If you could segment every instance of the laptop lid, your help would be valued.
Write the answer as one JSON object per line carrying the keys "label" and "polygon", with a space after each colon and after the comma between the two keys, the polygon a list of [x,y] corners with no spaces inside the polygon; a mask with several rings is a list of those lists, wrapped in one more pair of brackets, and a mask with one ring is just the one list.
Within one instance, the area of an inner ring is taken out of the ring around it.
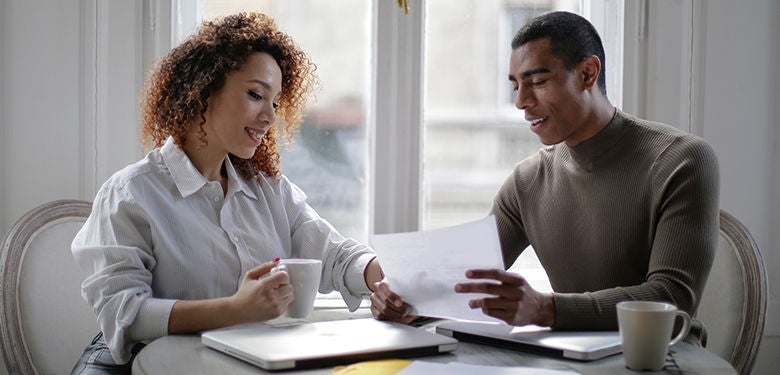
{"label": "laptop lid", "polygon": [[544,355],[586,361],[595,360],[622,352],[621,340],[618,331],[553,331],[548,328],[534,326],[518,327],[497,323],[458,321],[440,323],[436,328],[436,332],[466,342],[470,342]]}
{"label": "laptop lid", "polygon": [[371,318],[320,322],[293,322],[248,324],[204,332],[201,336],[202,344],[267,370],[295,369],[330,366],[374,359],[433,355],[448,352],[457,349],[457,340],[420,329],[396,323],[384,322]]}

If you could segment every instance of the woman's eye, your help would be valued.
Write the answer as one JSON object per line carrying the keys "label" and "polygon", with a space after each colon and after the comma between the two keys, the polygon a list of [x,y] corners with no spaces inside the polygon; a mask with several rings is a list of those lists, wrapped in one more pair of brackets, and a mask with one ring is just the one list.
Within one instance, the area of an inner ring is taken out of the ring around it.
{"label": "woman's eye", "polygon": [[249,91],[247,92],[251,98],[252,97],[255,100],[260,100],[264,98],[259,94],[251,90],[247,90]]}
{"label": "woman's eye", "polygon": [[279,103],[274,102],[272,105],[274,109],[277,109],[279,107]]}

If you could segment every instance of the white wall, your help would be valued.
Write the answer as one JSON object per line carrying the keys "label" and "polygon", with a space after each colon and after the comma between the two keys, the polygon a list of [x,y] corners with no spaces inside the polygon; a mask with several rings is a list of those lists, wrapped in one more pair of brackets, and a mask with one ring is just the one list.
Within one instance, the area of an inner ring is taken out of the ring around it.
{"label": "white wall", "polygon": [[64,198],[92,199],[97,188],[110,174],[142,156],[138,140],[138,101],[144,73],[142,46],[143,27],[142,10],[145,2],[106,2],[94,0],[4,0],[2,16],[3,62],[2,66],[3,98],[1,153],[2,189],[0,199],[1,224],[3,233],[25,212],[46,201]]}
{"label": "white wall", "polygon": [[[6,13],[6,6],[5,1],[0,1],[0,146],[1,148],[5,135],[6,122],[4,105],[5,106],[6,89],[5,80],[5,59],[6,43],[5,43],[7,32],[7,23],[3,20]],[[4,207],[5,189],[5,163],[0,162],[0,188],[0,232],[5,233],[7,227],[5,223]],[[0,160],[5,160],[5,153],[0,149]],[[3,371],[2,366],[0,366],[0,374]]]}
{"label": "white wall", "polygon": [[[34,207],[47,201],[66,198],[92,200],[99,185],[115,171],[141,157],[139,142],[138,100],[143,80],[145,60],[149,60],[141,44],[147,22],[142,18],[144,6],[165,0],[126,1],[72,0],[1,0],[0,5],[0,58],[0,85],[2,92],[0,123],[0,230],[3,234],[25,213]],[[6,374],[5,365],[0,363],[0,374]],[[73,343],[84,347],[87,343]]]}
{"label": "white wall", "polygon": [[773,0],[732,1],[728,0],[693,1],[687,0],[632,2],[647,22],[635,22],[634,32],[643,39],[637,51],[647,53],[642,59],[630,60],[626,77],[635,87],[625,106],[629,111],[647,118],[668,123],[702,136],[712,144],[719,157],[721,172],[721,208],[733,214],[749,228],[763,254],[769,276],[770,292],[765,338],[754,370],[754,374],[775,374],[780,363],[780,277],[780,195],[780,111],[778,107],[780,94],[780,44],[776,41],[780,34],[780,2]]}
{"label": "white wall", "polygon": [[76,1],[50,1],[45,5],[51,11],[41,12],[40,3],[20,1],[5,1],[2,15],[3,33],[3,129],[2,148],[3,194],[0,209],[4,217],[4,229],[10,227],[14,221],[35,205],[45,201],[62,197],[76,197],[79,193],[79,180],[74,174],[79,168],[79,52],[79,7]]}
{"label": "white wall", "polygon": [[[5,233],[24,212],[46,201],[63,198],[91,199],[98,185],[112,172],[142,156],[138,141],[138,95],[149,58],[148,32],[155,20],[143,17],[145,5],[159,5],[160,1],[37,0],[3,0],[0,4],[0,126],[0,232]],[[776,40],[780,34],[780,2],[773,0],[729,1],[667,0],[647,3],[647,27],[643,32],[650,58],[635,63],[625,74],[637,89],[633,101],[625,101],[625,109],[652,119],[669,122],[705,137],[716,147],[721,163],[721,204],[749,227],[763,252],[770,277],[770,306],[766,336],[754,374],[771,374],[780,364],[775,353],[780,352],[780,275],[780,177],[780,134],[778,130],[780,82],[780,49]]]}

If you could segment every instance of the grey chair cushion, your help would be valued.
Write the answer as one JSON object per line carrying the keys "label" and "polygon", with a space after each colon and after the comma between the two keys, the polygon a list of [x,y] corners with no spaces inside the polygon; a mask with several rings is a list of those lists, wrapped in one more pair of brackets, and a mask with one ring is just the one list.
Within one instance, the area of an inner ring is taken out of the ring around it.
{"label": "grey chair cushion", "polygon": [[741,325],[741,317],[744,313],[744,293],[745,286],[741,268],[735,252],[733,242],[721,233],[716,254],[710,275],[706,285],[697,315],[704,325],[707,332],[707,349],[725,359],[730,359],[735,347],[736,341]]}
{"label": "grey chair cushion", "polygon": [[41,374],[59,374],[68,373],[79,357],[83,350],[97,332],[96,318],[89,307],[80,296],[80,285],[83,277],[70,251],[70,243],[84,222],[71,220],[51,224],[40,231],[29,244],[24,256],[19,275],[19,309],[22,320],[22,328],[31,359]]}
{"label": "grey chair cushion", "polygon": [[98,330],[94,314],[81,297],[80,286],[83,277],[70,250],[72,240],[87,218],[91,210],[91,202],[72,200],[61,200],[42,204],[24,215],[3,238],[0,262],[2,266],[2,289],[0,309],[0,332],[3,354],[10,374],[68,374],[84,349]]}
{"label": "grey chair cushion", "polygon": [[740,374],[750,374],[761,342],[765,325],[767,302],[767,278],[765,266],[760,251],[746,227],[733,216],[722,210],[720,214],[720,236],[714,262],[698,308],[696,316],[704,325],[707,331],[707,348],[730,362]]}

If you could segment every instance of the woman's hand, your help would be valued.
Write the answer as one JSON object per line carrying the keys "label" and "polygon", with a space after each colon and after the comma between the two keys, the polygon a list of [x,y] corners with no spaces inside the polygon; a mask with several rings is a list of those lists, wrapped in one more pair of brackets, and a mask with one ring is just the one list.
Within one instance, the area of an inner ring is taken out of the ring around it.
{"label": "woman's hand", "polygon": [[237,291],[231,298],[236,312],[240,316],[240,320],[245,322],[264,321],[278,317],[285,312],[294,298],[294,290],[289,281],[289,275],[285,272],[277,272],[264,277],[274,267],[278,265],[278,261],[263,264],[250,270],[245,274]]}
{"label": "woman's hand", "polygon": [[501,320],[509,324],[518,326],[532,324],[543,326],[551,326],[554,322],[554,302],[552,294],[541,293],[532,288],[522,276],[497,269],[470,270],[466,272],[466,277],[470,279],[484,279],[488,281],[456,284],[455,291],[459,293],[482,293],[496,296],[470,300],[469,305],[472,309],[481,308],[484,314]]}
{"label": "woman's hand", "polygon": [[413,308],[402,300],[401,297],[391,290],[389,284],[385,279],[374,284],[373,292],[370,297],[371,303],[371,311],[374,317],[379,320],[386,320],[400,322],[405,324],[409,324],[420,317],[411,314]]}
{"label": "woman's hand", "polygon": [[175,302],[169,318],[168,329],[168,334],[201,332],[207,330],[224,327],[241,323],[264,321],[278,317],[286,311],[294,296],[293,289],[286,272],[277,272],[261,279],[265,275],[269,273],[272,268],[278,265],[278,261],[263,264],[248,271],[244,276],[237,292],[233,296],[203,300],[179,300]]}

